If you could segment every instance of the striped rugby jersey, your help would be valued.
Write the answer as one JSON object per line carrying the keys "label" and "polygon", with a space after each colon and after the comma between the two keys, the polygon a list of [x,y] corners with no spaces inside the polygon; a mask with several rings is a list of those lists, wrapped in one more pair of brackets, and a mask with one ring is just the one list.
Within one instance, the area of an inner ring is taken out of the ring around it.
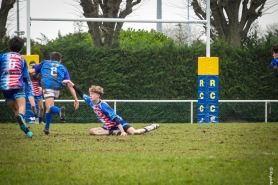
{"label": "striped rugby jersey", "polygon": [[28,67],[26,61],[19,53],[15,52],[8,52],[0,54],[1,74],[1,89],[4,90],[15,89],[19,89],[24,88],[24,85],[23,78],[27,78],[29,74],[28,73]]}
{"label": "striped rugby jersey", "polygon": [[114,121],[112,120],[117,117],[118,118],[121,125],[127,124],[120,116],[115,113],[115,112],[105,101],[101,100],[100,103],[96,104],[95,104],[90,100],[90,96],[89,96],[85,94],[83,96],[84,101],[92,108],[95,113],[97,118],[102,122],[104,128],[110,129],[117,126],[116,122]]}
{"label": "striped rugby jersey", "polygon": [[41,96],[42,94],[42,92],[39,87],[40,87],[40,83],[39,80],[32,79],[31,82],[32,80],[32,87],[34,95],[35,96]]}

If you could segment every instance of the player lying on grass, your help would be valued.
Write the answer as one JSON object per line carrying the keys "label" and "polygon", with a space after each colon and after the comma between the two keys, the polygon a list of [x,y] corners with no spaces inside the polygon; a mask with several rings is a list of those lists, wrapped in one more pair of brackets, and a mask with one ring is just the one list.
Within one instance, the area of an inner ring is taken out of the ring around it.
{"label": "player lying on grass", "polygon": [[63,80],[62,83],[73,86],[73,87],[77,94],[79,94],[84,100],[93,110],[95,113],[97,118],[101,121],[103,125],[102,127],[92,128],[90,130],[90,135],[117,135],[126,136],[128,132],[128,134],[142,134],[153,130],[158,128],[160,126],[157,124],[153,124],[149,126],[139,129],[135,129],[131,126],[118,115],[115,112],[106,102],[101,99],[101,97],[104,93],[103,88],[99,86],[92,85],[89,89],[89,92],[90,96],[87,95],[83,92],[73,83],[69,80]]}

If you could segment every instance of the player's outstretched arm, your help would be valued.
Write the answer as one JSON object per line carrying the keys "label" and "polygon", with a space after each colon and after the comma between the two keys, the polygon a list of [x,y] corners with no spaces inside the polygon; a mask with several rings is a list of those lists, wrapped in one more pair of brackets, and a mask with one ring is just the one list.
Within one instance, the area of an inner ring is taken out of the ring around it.
{"label": "player's outstretched arm", "polygon": [[75,101],[74,102],[74,108],[77,109],[79,108],[79,103],[78,99],[76,95],[76,93],[74,89],[71,85],[70,86],[68,82],[67,86],[69,90]]}
{"label": "player's outstretched arm", "polygon": [[63,80],[62,82],[63,84],[67,84],[67,86],[69,86],[73,87],[76,93],[83,99],[83,95],[85,94],[83,91],[78,88],[78,86],[77,86],[70,80]]}
{"label": "player's outstretched arm", "polygon": [[63,79],[62,84],[69,86],[74,86],[74,83],[70,80],[64,80]]}

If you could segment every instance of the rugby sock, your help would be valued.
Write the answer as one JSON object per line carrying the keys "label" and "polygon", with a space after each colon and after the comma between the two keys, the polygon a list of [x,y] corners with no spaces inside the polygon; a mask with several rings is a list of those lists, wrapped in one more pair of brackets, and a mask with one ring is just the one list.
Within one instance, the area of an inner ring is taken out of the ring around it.
{"label": "rugby sock", "polygon": [[43,122],[42,121],[42,117],[39,117],[39,123]]}
{"label": "rugby sock", "polygon": [[113,131],[115,130],[109,130],[109,135],[113,135]]}
{"label": "rugby sock", "polygon": [[45,129],[45,130],[49,130],[50,126],[50,123],[52,119],[52,114],[50,113],[45,113],[46,120]]}
{"label": "rugby sock", "polygon": [[[29,128],[27,126],[25,126],[26,128],[24,132],[26,135],[28,132],[30,132]],[[23,117],[24,120],[25,120],[25,115],[21,114],[22,117]],[[25,125],[26,125],[26,124]]]}
{"label": "rugby sock", "polygon": [[154,127],[152,126],[147,126],[143,128],[147,131],[145,132],[148,132],[154,129]]}
{"label": "rugby sock", "polygon": [[54,106],[50,107],[50,109],[51,113],[58,114],[60,112],[60,108],[56,106]]}
{"label": "rugby sock", "polygon": [[24,132],[27,134],[27,133],[31,131],[29,129],[26,125],[26,128]]}
{"label": "rugby sock", "polygon": [[24,115],[21,113],[18,114],[25,120],[25,115]]}
{"label": "rugby sock", "polygon": [[[29,128],[27,126],[25,126],[26,129],[25,130],[24,132],[26,135],[28,132],[30,132]],[[22,118],[25,120],[25,115],[24,115],[20,113],[21,116],[22,116]],[[26,125],[26,124],[25,124]]]}

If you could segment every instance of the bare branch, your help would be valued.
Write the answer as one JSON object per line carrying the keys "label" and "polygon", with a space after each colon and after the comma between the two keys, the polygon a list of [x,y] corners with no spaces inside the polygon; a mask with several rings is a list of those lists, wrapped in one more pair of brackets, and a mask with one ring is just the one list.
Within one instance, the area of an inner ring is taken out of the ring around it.
{"label": "bare branch", "polygon": [[3,38],[6,34],[7,30],[6,28],[7,20],[9,12],[13,7],[13,6],[16,1],[17,0],[2,0],[0,10],[0,44],[2,44],[2,40]]}
{"label": "bare branch", "polygon": [[[240,46],[245,39],[248,35],[249,30],[251,26],[258,18],[258,17],[262,16],[264,11],[268,9],[271,6],[266,7],[266,2],[268,2],[274,6],[278,4],[277,0],[233,0],[234,1],[228,0],[211,0],[210,4],[211,10],[211,32],[213,35],[213,39],[216,35],[220,39],[225,40],[234,46]],[[201,0],[191,0],[191,4],[195,13],[199,19],[205,19],[206,16],[204,7],[205,1]],[[213,29],[215,29],[215,33]]]}
{"label": "bare branch", "polygon": [[[113,18],[124,18],[133,12],[133,7],[141,3],[141,0],[125,0],[127,1],[119,0],[80,0],[80,4],[82,8],[84,13],[83,12],[84,17],[89,18],[93,17],[98,18],[96,17]],[[106,22],[86,22],[89,28],[89,32],[91,35],[95,45],[99,47],[103,45],[109,45],[114,44],[118,44],[118,40],[120,32],[124,23]]]}

